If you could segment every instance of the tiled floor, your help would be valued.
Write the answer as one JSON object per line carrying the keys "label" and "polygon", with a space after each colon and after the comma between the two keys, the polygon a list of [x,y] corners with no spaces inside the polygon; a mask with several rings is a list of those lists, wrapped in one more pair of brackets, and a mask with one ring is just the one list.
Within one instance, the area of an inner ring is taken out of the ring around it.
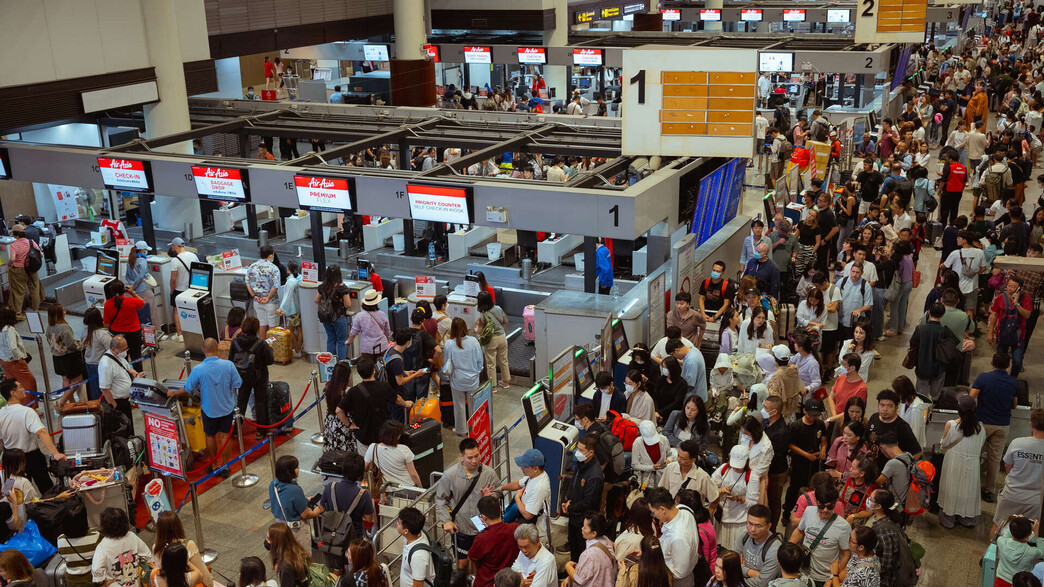
{"label": "tiled floor", "polygon": [[[205,546],[214,549],[220,554],[213,566],[218,572],[235,580],[240,558],[249,555],[264,556],[263,544],[265,527],[274,520],[262,506],[271,477],[267,459],[260,459],[249,471],[260,476],[260,482],[251,488],[237,489],[227,480],[199,497]],[[935,515],[926,514],[913,521],[910,536],[921,542],[928,550],[921,585],[971,586],[980,584],[977,562],[983,552],[993,505],[984,503],[983,522],[974,530],[960,528],[948,531],[938,526]],[[308,440],[318,427],[316,416],[310,412],[297,425],[306,430],[279,449],[278,454],[295,453],[302,463],[300,482],[309,496],[317,491],[321,483],[318,476],[306,471],[321,454],[321,449]],[[883,358],[872,366],[870,381],[871,395],[888,385],[893,376],[903,371],[900,365],[906,346],[905,336],[899,340],[892,338],[879,346]],[[516,386],[493,395],[494,429],[513,424],[522,414],[519,400],[524,388]],[[300,397],[312,368],[300,359],[286,366],[274,366],[271,370],[272,378],[290,382],[295,400]],[[165,342],[157,359],[157,369],[161,378],[176,376],[181,368],[181,358],[174,356],[174,343]],[[532,446],[524,425],[510,435],[511,453],[515,455]],[[1033,357],[1041,357],[1039,349],[1027,357],[1028,372],[1023,376],[1035,383],[1041,380],[1044,369]],[[443,429],[447,465],[457,459],[455,447],[459,439],[450,429]],[[748,188],[743,204],[743,212],[754,213],[760,209],[760,189]],[[973,375],[987,368],[990,352],[981,338],[972,371]],[[929,248],[923,252],[920,267],[926,275],[933,275],[939,254]],[[914,294],[910,304],[912,317],[921,307],[930,284],[923,284]],[[190,537],[194,536],[190,505],[181,514]],[[747,183],[760,184],[763,179],[751,172]],[[31,365],[39,378],[42,360]],[[149,543],[155,536],[144,531],[141,537]],[[964,201],[961,213],[967,213],[971,202]],[[1027,198],[1037,198],[1035,186]],[[74,329],[79,333],[80,325],[75,318]]]}

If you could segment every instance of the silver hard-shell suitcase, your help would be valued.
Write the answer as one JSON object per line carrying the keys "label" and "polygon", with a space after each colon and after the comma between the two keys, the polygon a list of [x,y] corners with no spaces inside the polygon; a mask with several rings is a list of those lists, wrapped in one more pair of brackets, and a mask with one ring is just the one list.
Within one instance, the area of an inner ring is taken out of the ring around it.
{"label": "silver hard-shell suitcase", "polygon": [[63,450],[66,455],[97,455],[103,453],[103,445],[101,435],[101,424],[100,417],[93,413],[73,414],[62,416],[62,432]]}

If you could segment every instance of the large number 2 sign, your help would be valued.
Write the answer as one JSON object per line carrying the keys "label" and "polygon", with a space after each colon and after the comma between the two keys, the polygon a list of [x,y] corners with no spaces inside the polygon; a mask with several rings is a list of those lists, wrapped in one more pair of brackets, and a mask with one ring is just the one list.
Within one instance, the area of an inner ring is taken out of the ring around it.
{"label": "large number 2 sign", "polygon": [[875,0],[863,0],[861,5],[865,6],[861,16],[870,17],[874,17]]}

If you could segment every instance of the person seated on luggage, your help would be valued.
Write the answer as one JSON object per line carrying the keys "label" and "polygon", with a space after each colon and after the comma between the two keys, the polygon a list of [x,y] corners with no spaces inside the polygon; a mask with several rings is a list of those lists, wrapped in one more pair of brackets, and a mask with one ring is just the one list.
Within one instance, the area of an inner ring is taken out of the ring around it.
{"label": "person seated on luggage", "polygon": [[683,408],[672,412],[662,430],[662,434],[667,438],[671,447],[677,448],[683,442],[691,439],[696,441],[700,451],[707,459],[709,465],[716,466],[721,463],[716,455],[706,449],[710,438],[710,429],[706,406],[702,399],[695,395],[690,395],[685,399]]}
{"label": "person seated on luggage", "polygon": [[382,473],[385,484],[406,487],[423,487],[422,482],[414,462],[415,456],[412,450],[400,441],[406,427],[401,421],[389,419],[380,426],[379,441],[371,445],[365,453],[365,462],[368,467],[371,463]]}
{"label": "person seated on luggage", "polygon": [[477,505],[479,500],[484,496],[493,494],[493,489],[498,479],[493,469],[482,465],[478,442],[472,438],[464,438],[459,444],[461,461],[447,468],[439,482],[436,498],[436,510],[438,518],[446,532],[453,535],[453,541],[459,568],[467,569],[469,551],[479,530],[471,520],[480,514]]}
{"label": "person seated on luggage", "polygon": [[521,455],[514,458],[515,463],[520,469],[522,476],[519,480],[506,483],[499,487],[498,492],[511,491],[515,492],[512,506],[505,511],[504,521],[512,522],[517,520],[519,524],[536,524],[540,529],[540,518],[544,511],[545,504],[549,502],[551,494],[549,474],[545,471],[545,461],[543,453],[535,449],[528,449]]}
{"label": "person seated on luggage", "polygon": [[157,569],[165,568],[166,556],[165,551],[172,545],[180,545],[186,549],[188,563],[199,574],[194,582],[189,582],[189,587],[195,587],[198,583],[208,587],[212,587],[214,580],[208,568],[201,557],[198,547],[194,541],[187,539],[183,525],[177,513],[172,511],[164,511],[158,516],[155,527],[156,539],[152,552],[155,560],[160,561]]}
{"label": "person seated on luggage", "polygon": [[99,361],[99,384],[102,394],[102,400],[108,402],[127,417],[131,424],[131,433],[133,436],[133,413],[130,401],[130,390],[134,378],[142,376],[144,373],[134,369],[127,359],[128,348],[126,339],[121,335],[114,335],[111,340],[109,350]]}
{"label": "person seated on luggage", "polygon": [[269,491],[269,498],[272,512],[277,521],[285,523],[294,530],[294,536],[301,546],[310,552],[311,546],[311,525],[303,523],[321,515],[326,509],[321,505],[309,507],[309,501],[297,481],[300,472],[298,459],[292,455],[283,455],[277,459],[275,469],[275,478],[270,482]]}
{"label": "person seated on luggage", "polygon": [[258,557],[254,556],[249,556],[241,559],[237,584],[241,587],[278,587],[275,579],[268,579],[264,561]]}
{"label": "person seated on luggage", "polygon": [[65,460],[65,455],[58,451],[36,411],[26,405],[34,401],[24,389],[17,379],[4,379],[0,384],[0,395],[7,403],[0,411],[0,444],[5,447],[22,449],[26,455],[26,473],[33,481],[40,492],[44,493],[54,485],[48,471],[48,464],[39,448],[41,444],[48,450],[54,460]]}
{"label": "person seated on luggage", "polygon": [[140,584],[139,571],[139,560],[143,560],[146,564],[152,564],[153,557],[149,547],[131,530],[130,521],[126,511],[110,506],[102,512],[100,519],[100,531],[103,536],[95,551],[92,563],[92,578],[94,583],[100,587],[136,587]]}
{"label": "person seated on luggage", "polygon": [[152,587],[197,587],[203,584],[202,579],[205,567],[200,561],[193,561],[185,544],[178,542],[174,542],[165,547],[158,558],[162,562],[162,566],[153,569],[151,573]]}
{"label": "person seated on luggage", "polygon": [[34,567],[25,555],[19,551],[11,549],[0,553],[0,576],[5,581],[6,587],[47,587],[46,581],[42,586],[37,578]]}
{"label": "person seated on luggage", "polygon": [[2,477],[4,486],[10,484],[10,488],[5,492],[3,497],[10,503],[16,506],[20,506],[40,498],[41,495],[25,475],[26,459],[26,454],[23,450],[16,448],[7,448],[0,456],[0,465],[2,465]]}
{"label": "person seated on luggage", "polygon": [[[270,425],[268,397],[269,374],[268,366],[274,363],[274,355],[272,347],[265,341],[259,337],[261,326],[257,317],[249,316],[244,319],[240,331],[233,340],[229,352],[229,357],[236,365],[242,380],[238,393],[238,404],[239,412],[245,419],[251,395],[253,394],[257,423],[262,426]],[[260,440],[264,437],[267,429],[257,428],[255,432],[255,439]]]}
{"label": "person seated on luggage", "polygon": [[608,411],[615,411],[622,414],[626,409],[626,398],[623,392],[616,391],[612,374],[607,371],[600,371],[595,376],[595,384],[598,391],[597,396],[593,403],[597,406],[597,419],[604,422]]}
{"label": "person seated on luggage", "polygon": [[[206,439],[206,455],[211,461],[207,468],[208,472],[212,472],[221,461],[228,463],[231,453],[231,442],[225,442],[232,429],[237,391],[244,382],[232,361],[221,359],[217,356],[218,341],[213,338],[206,338],[203,343],[204,361],[193,368],[182,390],[169,391],[168,395],[183,395],[199,392],[204,432]],[[219,446],[226,446],[222,455],[217,455]],[[227,478],[230,471],[226,468],[220,475]]]}
{"label": "person seated on luggage", "polygon": [[311,563],[310,549],[305,549],[295,538],[294,533],[288,525],[283,523],[274,523],[268,527],[265,543],[265,547],[269,552],[270,560],[274,573],[278,580],[278,587],[306,587],[310,585],[308,568]]}

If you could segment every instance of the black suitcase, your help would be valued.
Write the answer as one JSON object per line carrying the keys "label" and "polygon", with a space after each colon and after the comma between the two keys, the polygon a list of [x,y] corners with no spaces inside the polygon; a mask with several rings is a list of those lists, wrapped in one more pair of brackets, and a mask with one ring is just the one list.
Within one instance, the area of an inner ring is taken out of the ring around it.
{"label": "black suitcase", "polygon": [[62,499],[55,499],[66,487],[57,485],[43,495],[48,500],[24,504],[25,512],[27,517],[36,523],[42,537],[53,545],[57,546],[57,540],[60,535],[67,533],[74,536],[85,535],[89,530],[88,518],[84,501],[80,496]]}
{"label": "black suitcase", "polygon": [[[268,420],[267,424],[271,425],[279,422],[287,418],[293,408],[290,391],[290,387],[288,383],[281,381],[270,381],[268,384]],[[292,429],[292,424],[288,422],[279,427],[280,432]]]}
{"label": "black suitcase", "polygon": [[955,411],[958,409],[957,398],[959,394],[969,393],[969,388],[964,386],[953,386],[951,387],[944,387],[941,392],[939,399],[935,403],[934,408],[944,410],[951,410]]}
{"label": "black suitcase", "polygon": [[928,244],[933,245],[941,239],[944,227],[942,223],[938,221],[929,221],[926,226],[926,236]]}
{"label": "black suitcase", "polygon": [[940,510],[938,503],[938,497],[940,486],[942,468],[943,466],[944,454],[941,452],[937,453],[932,453],[930,461],[935,468],[936,474],[932,481],[932,491],[930,497],[930,501],[929,512],[937,514]]}
{"label": "black suitcase", "polygon": [[402,302],[401,304],[395,304],[390,306],[388,312],[390,327],[393,333],[397,330],[401,329],[410,328],[408,305]]}
{"label": "black suitcase", "polygon": [[431,473],[444,470],[442,427],[435,419],[423,418],[406,427],[401,440],[404,445],[411,449],[415,456],[414,464],[425,488],[430,487],[430,477]]}
{"label": "black suitcase", "polygon": [[701,341],[700,350],[704,358],[708,381],[710,380],[710,374],[715,364],[720,353],[720,341],[713,341],[705,339]]}
{"label": "black suitcase", "polygon": [[454,404],[452,395],[452,391],[447,378],[442,378],[440,382],[439,392],[440,410],[443,427],[450,428],[455,426]]}
{"label": "black suitcase", "polygon": [[342,476],[344,458],[353,453],[347,451],[331,450],[323,453],[315,466],[321,473],[339,476]]}
{"label": "black suitcase", "polygon": [[1030,406],[1028,381],[1024,379],[1017,379],[1017,398],[1019,406]]}

